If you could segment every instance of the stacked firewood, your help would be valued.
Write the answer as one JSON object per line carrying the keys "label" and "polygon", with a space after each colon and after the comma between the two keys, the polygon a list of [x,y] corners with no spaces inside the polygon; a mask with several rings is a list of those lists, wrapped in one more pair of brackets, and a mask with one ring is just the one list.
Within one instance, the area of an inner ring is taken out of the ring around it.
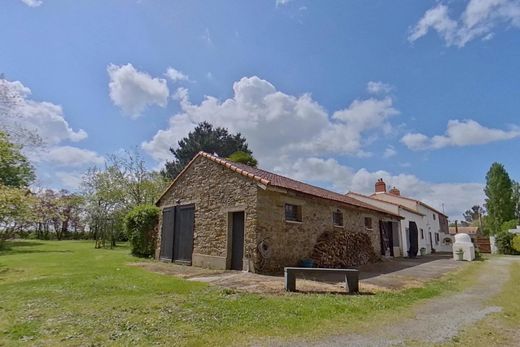
{"label": "stacked firewood", "polygon": [[312,255],[312,259],[318,267],[329,268],[344,268],[362,265],[368,263],[377,261],[377,257],[373,248],[370,238],[366,233],[356,231],[330,232],[326,231],[320,235],[314,247]]}

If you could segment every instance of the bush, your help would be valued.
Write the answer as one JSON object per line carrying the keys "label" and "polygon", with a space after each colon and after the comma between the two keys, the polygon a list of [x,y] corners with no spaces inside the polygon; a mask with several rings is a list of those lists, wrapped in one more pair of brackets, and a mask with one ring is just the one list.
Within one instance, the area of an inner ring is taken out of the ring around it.
{"label": "bush", "polygon": [[503,254],[514,255],[520,254],[520,251],[515,250],[513,247],[513,239],[516,235],[508,232],[501,232],[500,234],[496,235],[496,243],[499,253]]}
{"label": "bush", "polygon": [[249,166],[256,167],[258,164],[257,160],[250,154],[242,151],[237,151],[233,153],[226,159],[237,163],[241,163]]}
{"label": "bush", "polygon": [[125,217],[125,227],[131,246],[133,255],[141,257],[150,257],[154,255],[156,244],[156,229],[158,222],[160,213],[160,209],[152,205],[139,205],[132,209]]}
{"label": "bush", "polygon": [[514,236],[512,240],[512,249],[517,252],[520,253],[520,234],[519,236],[518,234]]}

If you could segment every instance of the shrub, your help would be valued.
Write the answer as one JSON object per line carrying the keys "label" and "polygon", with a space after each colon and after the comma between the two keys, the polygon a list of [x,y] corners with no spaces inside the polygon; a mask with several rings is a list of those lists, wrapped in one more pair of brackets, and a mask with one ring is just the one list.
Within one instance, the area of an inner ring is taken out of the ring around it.
{"label": "shrub", "polygon": [[508,232],[501,232],[500,234],[496,235],[496,243],[499,253],[503,254],[514,255],[520,254],[520,251],[515,250],[513,247],[513,239],[516,235]]}
{"label": "shrub", "polygon": [[256,167],[258,163],[256,159],[250,154],[242,151],[237,151],[233,153],[226,159],[237,163],[241,163],[249,166]]}
{"label": "shrub", "polygon": [[132,209],[125,217],[125,227],[131,246],[133,255],[141,257],[152,257],[155,251],[156,239],[156,226],[157,226],[160,213],[160,209],[152,205],[139,205]]}
{"label": "shrub", "polygon": [[514,236],[512,240],[512,249],[517,252],[520,253],[520,234],[519,236],[518,234]]}

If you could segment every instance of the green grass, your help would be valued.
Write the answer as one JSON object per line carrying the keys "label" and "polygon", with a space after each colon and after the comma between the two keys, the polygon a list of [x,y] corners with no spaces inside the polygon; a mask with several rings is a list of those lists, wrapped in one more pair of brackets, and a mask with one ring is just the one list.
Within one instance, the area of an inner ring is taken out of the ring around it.
{"label": "green grass", "polygon": [[94,249],[92,242],[76,241],[18,241],[10,244],[11,250],[0,252],[0,345],[24,345],[28,343],[40,345],[211,345],[239,344],[268,337],[289,338],[297,336],[314,337],[346,329],[359,329],[395,316],[395,311],[402,311],[421,300],[459,289],[471,282],[479,266],[476,262],[466,266],[457,280],[451,275],[420,288],[396,292],[351,296],[344,295],[308,294],[265,295],[238,293],[147,271],[137,267],[128,266],[128,263],[143,260],[131,257],[126,246],[110,249]]}
{"label": "green grass", "polygon": [[484,347],[493,346],[518,346],[520,339],[520,333],[518,329],[520,326],[520,302],[519,298],[520,278],[520,263],[517,262],[510,265],[510,278],[503,288],[499,295],[490,300],[488,304],[502,307],[502,311],[488,316],[481,321],[465,330],[451,341],[445,344],[446,347],[453,346],[480,346]]}

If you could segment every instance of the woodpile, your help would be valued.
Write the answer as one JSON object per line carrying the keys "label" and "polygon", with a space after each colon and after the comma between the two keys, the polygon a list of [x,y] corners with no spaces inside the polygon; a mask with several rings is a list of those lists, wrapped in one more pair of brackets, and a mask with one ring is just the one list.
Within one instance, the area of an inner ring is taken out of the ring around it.
{"label": "woodpile", "polygon": [[368,263],[377,261],[378,259],[372,245],[371,239],[366,233],[354,231],[334,232],[330,232],[326,231],[320,235],[313,249],[312,257],[317,267],[330,268],[345,268],[362,265]]}

